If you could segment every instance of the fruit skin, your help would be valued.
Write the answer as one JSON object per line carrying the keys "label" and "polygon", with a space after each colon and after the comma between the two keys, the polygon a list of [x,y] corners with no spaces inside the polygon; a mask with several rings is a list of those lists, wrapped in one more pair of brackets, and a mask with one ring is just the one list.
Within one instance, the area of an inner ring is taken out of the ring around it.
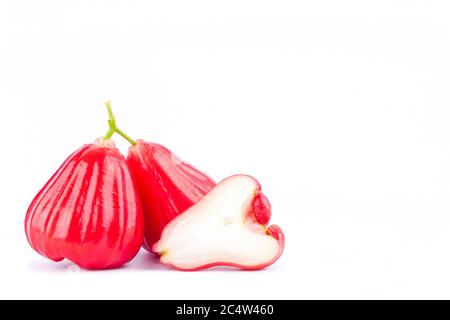
{"label": "fruit skin", "polygon": [[111,140],[104,140],[100,138],[93,144],[85,145],[70,155],[35,197],[28,209],[25,221],[25,232],[30,245],[40,254],[54,261],[60,261],[66,258],[83,268],[92,269],[101,269],[118,267],[128,262],[138,253],[143,240],[144,224],[141,200],[124,158]]}
{"label": "fruit skin", "polygon": [[190,213],[195,207],[179,216],[166,226],[160,241],[155,244],[153,250],[161,255],[161,262],[177,270],[184,271],[197,271],[212,267],[221,266],[233,267],[248,271],[253,271],[263,269],[273,264],[280,258],[284,251],[285,247],[285,236],[280,226],[276,225],[267,226],[271,216],[271,205],[267,197],[261,192],[261,185],[254,177],[243,174],[236,174],[221,181],[217,186],[234,178],[245,177],[252,179],[255,183],[255,188],[253,193],[247,204],[247,211],[242,215],[243,221],[248,221],[250,224],[255,223],[260,228],[264,229],[266,234],[277,240],[279,247],[278,253],[271,259],[263,263],[255,265],[246,265],[221,261],[216,261],[193,268],[184,268],[168,262],[164,261],[164,257],[167,253],[163,251],[160,252],[161,242],[165,237],[169,237],[168,233],[178,225],[185,214],[189,215]]}
{"label": "fruit skin", "polygon": [[138,139],[136,144],[130,147],[128,154],[127,161],[132,173],[136,180],[143,204],[145,224],[144,248],[151,252],[154,244],[159,240],[162,232],[166,225],[173,219],[203,198],[203,196],[217,185],[211,177],[195,168],[191,165],[182,161],[164,146],[154,143],[146,142]]}

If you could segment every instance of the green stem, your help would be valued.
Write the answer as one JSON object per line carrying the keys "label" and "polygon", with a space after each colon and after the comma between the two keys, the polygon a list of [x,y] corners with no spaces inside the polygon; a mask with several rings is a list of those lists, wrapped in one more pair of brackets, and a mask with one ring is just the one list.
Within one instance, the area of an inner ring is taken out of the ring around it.
{"label": "green stem", "polygon": [[112,111],[111,102],[109,101],[108,100],[105,104],[106,106],[109,118],[109,120],[115,120],[115,118]]}
{"label": "green stem", "polygon": [[116,124],[116,120],[112,111],[112,109],[110,101],[107,101],[105,104],[106,106],[109,118],[108,120],[109,128],[104,138],[106,140],[110,139],[114,133],[117,133],[128,141],[130,144],[135,145],[137,142],[125,133],[119,128],[118,128]]}
{"label": "green stem", "polygon": [[120,128],[116,127],[115,132],[117,133],[128,141],[130,144],[135,145],[137,144],[137,142],[121,130]]}
{"label": "green stem", "polygon": [[105,133],[104,139],[107,140],[111,138],[115,131],[115,130],[110,127],[106,134]]}

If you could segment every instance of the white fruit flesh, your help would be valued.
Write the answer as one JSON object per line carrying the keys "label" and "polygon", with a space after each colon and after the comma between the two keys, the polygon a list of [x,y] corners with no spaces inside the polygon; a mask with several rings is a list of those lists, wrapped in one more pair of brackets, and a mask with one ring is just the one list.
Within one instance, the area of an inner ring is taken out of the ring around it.
{"label": "white fruit flesh", "polygon": [[259,190],[259,183],[250,176],[236,175],[222,181],[198,203],[176,218],[166,226],[159,242],[155,244],[154,251],[161,253],[161,261],[182,269],[193,269],[216,264],[231,264],[249,268],[266,264],[277,258],[280,252],[280,245],[277,239],[268,234],[266,226],[258,224],[252,217],[247,217],[254,194]]}

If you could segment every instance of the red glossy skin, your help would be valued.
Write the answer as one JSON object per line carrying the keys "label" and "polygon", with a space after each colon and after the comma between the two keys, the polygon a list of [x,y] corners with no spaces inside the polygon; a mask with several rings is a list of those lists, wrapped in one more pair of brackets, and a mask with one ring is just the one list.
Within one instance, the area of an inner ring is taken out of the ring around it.
{"label": "red glossy skin", "polygon": [[39,254],[58,262],[66,258],[83,268],[100,269],[118,267],[130,261],[138,252],[143,240],[144,225],[141,201],[125,159],[111,141],[104,141],[97,144],[89,144],[82,147],[69,156],[57,171],[34,198],[28,210],[25,221],[25,233],[30,244]]}
{"label": "red glossy skin", "polygon": [[203,198],[216,184],[209,176],[195,168],[189,164],[184,162],[174,155],[170,150],[163,146],[158,144],[138,140],[136,145],[130,147],[127,160],[130,169],[136,180],[143,204],[145,224],[144,248],[153,253],[152,247],[158,241],[165,226],[173,219]]}

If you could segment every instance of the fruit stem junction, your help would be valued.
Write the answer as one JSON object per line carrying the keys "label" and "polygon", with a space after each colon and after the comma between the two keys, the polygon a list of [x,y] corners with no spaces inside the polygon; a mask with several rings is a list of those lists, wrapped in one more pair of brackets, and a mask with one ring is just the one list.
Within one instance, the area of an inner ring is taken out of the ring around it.
{"label": "fruit stem junction", "polygon": [[136,145],[137,142],[125,133],[117,126],[115,117],[112,111],[112,109],[110,101],[107,101],[105,104],[106,106],[109,118],[108,119],[109,128],[104,138],[106,140],[110,139],[114,133],[117,133],[125,139],[132,145]]}

